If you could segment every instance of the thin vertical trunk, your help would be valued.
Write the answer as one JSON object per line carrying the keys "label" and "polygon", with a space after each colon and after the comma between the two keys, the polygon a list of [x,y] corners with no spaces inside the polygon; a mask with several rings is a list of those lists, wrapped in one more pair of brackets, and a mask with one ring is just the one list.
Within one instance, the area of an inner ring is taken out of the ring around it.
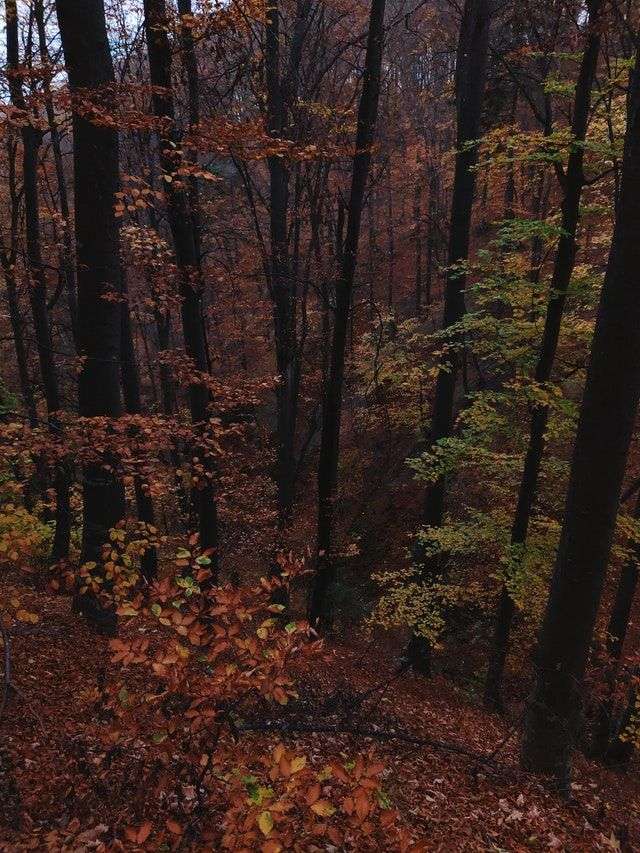
{"label": "thin vertical trunk", "polygon": [[563,527],[546,612],[539,638],[535,687],[527,709],[521,761],[524,769],[555,776],[561,786],[567,787],[571,752],[580,726],[582,686],[612,543],[621,488],[640,395],[640,306],[637,271],[640,267],[640,207],[637,202],[640,192],[640,51],[630,78],[627,108],[627,122],[620,191],[612,245],[602,290],[573,453]]}
{"label": "thin vertical trunk", "polygon": [[419,178],[416,182],[414,190],[414,228],[415,250],[415,306],[417,316],[420,316],[422,310],[423,270],[422,264],[423,258],[422,233],[422,218],[421,207],[422,187]]}
{"label": "thin vertical trunk", "polygon": [[[489,0],[466,0],[460,34],[456,72],[457,124],[456,154],[450,230],[443,324],[444,330],[457,323],[464,317],[466,276],[456,267],[468,259],[472,210],[476,179],[474,170],[477,160],[477,146],[472,143],[479,138],[482,104],[485,88],[491,9]],[[434,405],[431,441],[435,443],[451,435],[454,421],[454,399],[458,367],[456,356],[447,356],[442,368],[438,373]],[[443,519],[445,483],[440,478],[425,494],[423,520],[425,526],[440,526]]]}
{"label": "thin vertical trunk", "polygon": [[[299,371],[295,324],[296,307],[295,290],[288,252],[287,225],[289,182],[288,171],[283,157],[274,155],[268,158],[270,182],[270,288],[273,305],[277,369],[279,377],[277,392],[277,459],[278,525],[280,530],[285,529],[292,508],[295,470],[294,443],[296,430]],[[267,129],[273,140],[282,139],[285,119],[283,88],[280,71],[280,15],[277,0],[267,6],[265,33],[265,74],[267,90]]]}
{"label": "thin vertical trunk", "polygon": [[[121,291],[118,224],[114,214],[114,198],[119,186],[118,135],[114,128],[93,124],[83,108],[79,110],[72,99],[74,154],[74,194],[78,297],[78,348],[84,360],[79,380],[79,409],[81,416],[117,418],[122,412],[119,376],[122,310],[119,300],[105,299],[104,295]],[[72,98],[99,97],[108,106],[114,76],[102,0],[56,0],[56,9]],[[114,474],[101,464],[85,464],[83,471],[83,523],[82,560],[100,562],[102,545],[108,540],[109,532],[125,515],[124,486]],[[106,632],[114,632],[116,624],[115,613],[103,611],[94,600],[78,596],[76,604],[98,628]]]}
{"label": "thin vertical trunk", "polygon": [[356,140],[356,152],[354,156],[346,235],[342,252],[340,276],[336,284],[336,307],[332,341],[329,373],[324,390],[321,442],[318,476],[318,520],[317,537],[318,559],[309,602],[309,616],[312,623],[330,624],[333,616],[330,594],[336,575],[333,547],[333,508],[338,468],[340,428],[345,362],[345,352],[352,292],[355,275],[364,197],[369,175],[371,156],[377,118],[384,36],[385,0],[372,0],[367,43],[363,86],[359,104]]}
{"label": "thin vertical trunk", "polygon": [[[592,87],[596,73],[600,44],[599,14],[602,0],[591,0],[588,35],[575,92],[572,134],[574,141],[567,166],[561,217],[561,233],[558,242],[542,341],[535,372],[535,382],[540,385],[550,380],[559,338],[564,307],[574,265],[576,252],[576,235],[579,219],[579,210],[584,182],[583,163]],[[534,408],[531,418],[529,442],[519,489],[511,536],[511,544],[515,553],[520,552],[526,540],[537,489],[545,442],[545,434],[549,413],[548,407],[540,405]],[[501,591],[496,614],[491,656],[485,687],[484,704],[497,710],[501,709],[501,685],[508,649],[511,626],[516,608],[505,583]]]}
{"label": "thin vertical trunk", "polygon": [[[57,182],[60,212],[64,221],[62,239],[63,243],[62,256],[63,274],[73,339],[77,346],[76,334],[77,330],[77,305],[76,282],[73,253],[73,244],[68,197],[61,146],[60,135],[56,120],[48,73],[43,75],[43,85],[45,97],[45,107]],[[44,13],[44,5],[42,0],[35,0],[34,11],[38,33],[40,60],[45,67],[51,63],[47,46]]]}
{"label": "thin vertical trunk", "polygon": [[[445,289],[443,329],[446,330],[460,322],[466,312],[465,301],[466,276],[459,267],[468,259],[473,203],[476,183],[477,143],[481,128],[481,115],[486,79],[492,0],[466,0],[461,25],[457,54],[456,76],[457,124],[456,152],[448,254],[448,268]],[[455,393],[460,360],[454,352],[443,355],[443,361],[437,377],[430,439],[433,445],[453,433]],[[440,527],[444,518],[445,480],[440,477],[425,490],[422,521],[425,527]],[[409,647],[408,654],[411,665],[425,674],[430,674],[430,646],[423,638],[414,635]],[[425,580],[432,581],[438,570],[434,565],[426,566],[422,549],[416,548],[416,556]]]}
{"label": "thin vertical trunk", "polygon": [[[164,0],[144,0],[145,25],[151,82],[154,87],[152,99],[154,113],[160,123],[159,137],[161,166],[168,218],[180,275],[182,304],[181,311],[185,350],[197,370],[203,373],[208,372],[209,363],[201,311],[202,279],[200,273],[197,241],[195,237],[188,195],[173,179],[181,161],[175,130],[175,113],[171,75],[172,56],[168,33],[169,24]],[[213,471],[207,470],[202,487],[194,490],[194,502],[197,513],[201,548],[211,550],[213,579],[217,579],[218,563],[218,530],[217,507],[212,480]],[[210,400],[208,389],[197,382],[189,387],[189,400],[191,419],[197,431],[205,432],[209,418],[208,407]],[[203,458],[201,449],[195,448],[195,455]]]}
{"label": "thin vertical trunk", "polygon": [[7,144],[8,177],[10,209],[9,215],[10,229],[10,247],[0,245],[0,261],[5,281],[10,321],[16,356],[20,389],[31,428],[35,427],[38,421],[36,405],[29,373],[28,362],[18,297],[15,269],[17,254],[17,241],[20,213],[20,208],[16,183],[16,145],[10,140]]}
{"label": "thin vertical trunk", "polygon": [[[139,375],[132,330],[130,306],[126,300],[122,306],[121,359],[121,374],[125,409],[130,414],[142,414],[143,410]],[[154,525],[155,521],[153,502],[146,485],[140,475],[136,474],[134,478],[134,485],[137,515],[139,520],[149,525]],[[157,553],[155,547],[151,547],[146,550],[141,559],[141,569],[142,575],[147,581],[151,581],[157,574]],[[126,278],[123,273],[122,282],[123,296],[127,296]],[[131,433],[131,439],[135,441],[135,433]]]}
{"label": "thin vertical trunk", "polygon": [[[40,143],[40,132],[29,122],[22,126],[23,160],[23,189],[24,193],[27,266],[29,275],[29,296],[48,417],[48,425],[55,438],[59,438],[60,424],[57,414],[60,409],[60,396],[47,308],[46,287],[46,277],[41,255],[38,179],[38,151]],[[54,563],[68,556],[71,527],[69,489],[69,473],[63,461],[56,466],[54,477],[56,497],[56,524],[51,559]],[[29,117],[28,108],[24,98],[20,77],[17,9],[15,0],[6,0],[7,67],[9,72],[10,97],[13,106],[25,113],[25,118]]]}

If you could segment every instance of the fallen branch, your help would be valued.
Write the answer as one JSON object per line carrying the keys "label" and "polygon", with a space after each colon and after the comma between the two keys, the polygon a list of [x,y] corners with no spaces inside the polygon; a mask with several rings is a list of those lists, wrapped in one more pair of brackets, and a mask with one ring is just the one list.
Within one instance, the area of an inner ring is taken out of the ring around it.
{"label": "fallen branch", "polygon": [[261,722],[236,722],[233,727],[239,732],[274,732],[298,734],[320,734],[349,735],[374,739],[382,741],[390,741],[395,740],[418,746],[426,746],[467,757],[473,759],[478,765],[491,766],[499,770],[517,773],[515,769],[506,767],[495,760],[492,754],[488,755],[474,751],[456,743],[428,737],[422,737],[399,731],[379,729],[371,727],[343,726],[323,724],[290,722],[281,720],[268,720]]}

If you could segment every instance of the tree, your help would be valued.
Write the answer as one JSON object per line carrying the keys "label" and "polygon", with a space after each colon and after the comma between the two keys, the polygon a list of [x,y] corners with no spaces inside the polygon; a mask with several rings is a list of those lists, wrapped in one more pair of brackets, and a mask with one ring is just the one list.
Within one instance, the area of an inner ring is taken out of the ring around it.
{"label": "tree", "polygon": [[[571,129],[572,141],[566,172],[562,177],[564,195],[561,212],[561,230],[557,245],[543,334],[535,372],[535,382],[541,387],[550,380],[560,335],[562,317],[576,256],[576,236],[585,177],[583,169],[584,147],[588,124],[592,89],[596,73],[601,39],[599,16],[601,7],[601,0],[590,0],[587,36],[574,96],[573,117]],[[529,440],[519,488],[511,536],[511,545],[514,553],[519,553],[526,542],[529,524],[536,496],[549,413],[548,405],[535,405],[531,418]],[[505,582],[502,587],[496,612],[491,656],[485,685],[484,704],[499,711],[502,707],[501,686],[508,648],[510,631],[516,608]]]}
{"label": "tree", "polygon": [[536,659],[536,683],[527,708],[521,763],[526,770],[553,775],[563,787],[568,783],[571,751],[580,726],[582,681],[590,649],[612,541],[620,492],[640,394],[640,301],[638,297],[636,271],[640,262],[640,208],[636,202],[640,191],[640,53],[629,81],[624,157],[614,233],[598,311],[573,454],[563,527]]}
{"label": "tree", "polygon": [[[102,0],[58,0],[56,8],[72,100],[74,152],[74,201],[78,294],[78,347],[83,363],[79,379],[79,412],[85,418],[116,418],[122,414],[120,378],[122,309],[119,299],[121,292],[118,225],[114,213],[114,197],[119,188],[118,133],[106,118],[113,95],[114,76]],[[82,559],[86,562],[99,562],[102,544],[125,513],[124,488],[109,466],[92,461],[83,468],[83,526]],[[79,606],[105,630],[113,631],[113,616],[99,613],[88,601],[78,601]]]}
{"label": "tree", "polygon": [[[201,312],[202,281],[200,271],[200,262],[188,194],[180,180],[174,180],[182,159],[177,143],[171,76],[171,47],[167,33],[168,19],[164,0],[145,0],[144,6],[146,35],[151,83],[154,87],[152,99],[154,113],[159,122],[160,157],[167,211],[180,278],[182,304],[181,311],[185,350],[196,370],[203,374],[208,373],[209,366]],[[212,472],[207,469],[202,487],[194,489],[192,497],[198,516],[200,541],[203,548],[212,550],[214,576],[217,570],[218,522],[214,488],[211,480]],[[210,393],[201,380],[192,382],[189,388],[189,403],[192,421],[197,430],[203,432],[209,419],[208,409]],[[194,456],[206,455],[202,449],[194,448]]]}
{"label": "tree", "polygon": [[[29,291],[34,328],[48,417],[48,425],[53,435],[57,440],[61,427],[57,414],[61,407],[58,378],[53,351],[53,344],[47,308],[47,284],[41,249],[38,180],[38,151],[40,143],[40,135],[29,114],[23,92],[19,59],[18,24],[16,0],[6,0],[7,61],[10,93],[13,106],[23,114],[25,121],[22,127],[23,165],[23,187],[25,203],[25,221],[27,265],[31,281]],[[56,467],[54,476],[56,496],[56,529],[51,556],[53,563],[68,556],[71,527],[70,519],[69,472],[62,461]]]}
{"label": "tree", "polygon": [[356,152],[354,156],[346,233],[342,252],[340,273],[336,286],[336,305],[331,348],[329,373],[324,386],[320,456],[318,470],[317,564],[309,601],[309,616],[312,623],[332,621],[332,609],[328,594],[336,576],[335,560],[331,551],[333,544],[333,506],[338,468],[340,427],[345,365],[345,352],[356,266],[364,197],[369,174],[377,116],[383,48],[385,0],[372,0],[368,34],[363,85],[359,104],[356,140]]}
{"label": "tree", "polygon": [[[455,84],[457,113],[456,152],[448,251],[448,262],[442,324],[444,330],[453,329],[465,315],[465,294],[466,278],[464,267],[468,258],[471,222],[476,180],[477,147],[480,131],[482,108],[486,79],[492,5],[491,0],[465,0],[457,50]],[[452,349],[444,354],[437,377],[435,397],[433,404],[430,440],[433,445],[450,436],[453,432],[455,395],[459,365],[457,353]],[[444,511],[445,479],[440,477],[425,490],[422,519],[425,527],[439,527],[442,523]],[[430,672],[430,652],[428,642],[414,635],[407,653],[413,666],[426,674]],[[429,581],[433,567],[422,566],[424,577]],[[419,547],[416,554],[419,563],[425,562]]]}

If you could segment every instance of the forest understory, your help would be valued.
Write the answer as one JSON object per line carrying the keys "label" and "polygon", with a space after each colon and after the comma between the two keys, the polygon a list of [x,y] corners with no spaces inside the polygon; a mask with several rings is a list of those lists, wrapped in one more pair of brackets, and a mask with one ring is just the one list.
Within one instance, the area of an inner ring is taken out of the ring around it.
{"label": "forest understory", "polygon": [[[517,756],[522,702],[513,702],[504,718],[482,710],[479,694],[440,675],[429,681],[387,666],[397,660],[402,647],[391,642],[367,641],[358,635],[327,643],[321,661],[297,674],[300,700],[272,716],[273,734],[237,733],[247,750],[264,751],[281,744],[303,756],[319,771],[338,755],[347,761],[372,749],[385,767],[382,777],[385,791],[411,837],[421,843],[410,849],[429,851],[631,851],[640,848],[640,780],[636,761],[622,773],[580,757],[569,799],[520,769]],[[175,777],[162,802],[153,802],[149,764],[143,739],[121,751],[105,743],[102,696],[108,647],[70,610],[68,598],[27,585],[11,586],[2,581],[3,600],[19,600],[28,611],[41,614],[38,624],[18,622],[12,633],[12,686],[3,716],[3,747],[0,756],[2,851],[139,850],[128,833],[150,824],[149,841],[158,849],[218,850],[222,812],[199,809],[192,779]],[[329,839],[305,842],[302,850],[338,850]],[[136,679],[127,682],[133,693]]]}

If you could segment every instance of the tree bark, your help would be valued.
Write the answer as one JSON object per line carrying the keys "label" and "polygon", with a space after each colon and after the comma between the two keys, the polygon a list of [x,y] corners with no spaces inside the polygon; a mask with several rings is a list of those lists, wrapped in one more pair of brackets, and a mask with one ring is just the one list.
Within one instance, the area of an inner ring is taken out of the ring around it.
{"label": "tree bark", "polygon": [[[151,82],[154,87],[152,99],[154,113],[160,123],[159,138],[163,188],[167,206],[167,213],[180,275],[182,304],[181,311],[185,350],[198,372],[208,373],[209,364],[201,312],[202,280],[188,194],[175,178],[181,159],[175,131],[175,113],[171,75],[172,56],[168,33],[168,19],[164,0],[144,0],[145,25]],[[217,578],[218,564],[218,530],[217,509],[211,471],[207,470],[207,478],[202,487],[194,490],[193,498],[197,514],[201,548],[211,550],[212,576]],[[211,398],[207,388],[200,383],[193,383],[189,388],[189,403],[192,422],[197,431],[204,432],[209,419],[208,406]],[[194,455],[206,460],[202,448],[195,448]]]}
{"label": "tree bark", "polygon": [[[62,263],[67,302],[73,339],[77,348],[77,306],[76,279],[74,266],[73,245],[67,187],[65,178],[60,135],[54,109],[49,77],[46,73],[43,78],[43,85],[45,97],[45,108],[54,161],[59,200],[60,212],[64,221],[62,229],[63,235]],[[34,4],[34,15],[37,27],[41,62],[46,66],[50,64],[50,58],[47,46],[44,13],[44,5],[42,0],[37,0]]]}
{"label": "tree bark", "polygon": [[[139,374],[132,330],[130,307],[128,301],[124,301],[122,308],[122,331],[121,344],[122,348],[121,373],[124,400],[126,411],[130,414],[138,415],[143,413],[142,399]],[[138,519],[146,524],[155,525],[155,518],[153,502],[147,487],[139,473],[134,478],[134,487]],[[146,581],[151,581],[157,574],[157,552],[155,547],[149,547],[141,557],[141,572]],[[128,297],[126,278],[123,273],[122,283],[124,297]],[[131,438],[135,441],[135,432],[131,432]]]}
{"label": "tree bark", "polygon": [[[46,278],[41,253],[38,180],[38,151],[40,143],[40,132],[28,121],[22,126],[23,160],[23,184],[25,207],[25,224],[27,264],[29,276],[29,295],[39,361],[47,410],[49,428],[56,441],[60,438],[60,422],[57,414],[61,407],[58,381],[46,300]],[[54,485],[56,496],[56,523],[50,561],[56,562],[68,556],[71,529],[69,471],[62,460],[55,468]],[[25,113],[25,121],[30,118],[28,108],[24,98],[20,73],[17,8],[15,0],[6,0],[7,65],[9,76],[10,97],[13,106]]]}
{"label": "tree bark", "polygon": [[346,236],[342,252],[340,276],[336,284],[336,306],[331,349],[329,374],[325,383],[322,418],[321,446],[318,473],[318,511],[317,540],[318,558],[309,601],[309,617],[312,624],[322,623],[329,627],[333,616],[330,592],[336,577],[336,567],[331,551],[333,543],[333,506],[338,469],[340,428],[345,362],[345,352],[352,293],[355,275],[364,197],[368,179],[377,117],[384,36],[385,0],[372,0],[365,61],[364,81],[358,111],[356,150],[354,157]]}
{"label": "tree bark", "polygon": [[[97,99],[104,109],[108,107],[115,82],[102,0],[56,0],[56,9],[72,99],[73,122],[75,223],[78,292],[78,349],[84,361],[79,380],[79,409],[81,416],[89,418],[116,418],[122,414],[119,376],[122,308],[119,300],[107,299],[105,295],[121,292],[118,225],[114,213],[114,196],[119,187],[118,136],[114,127],[101,125],[87,110],[87,99]],[[84,494],[82,560],[100,562],[102,544],[108,539],[109,531],[125,516],[124,485],[101,464],[87,464],[83,471],[83,490]],[[115,615],[103,613],[89,602],[77,602],[90,619],[106,632],[115,631]]]}
{"label": "tree bark", "polygon": [[[589,29],[575,92],[572,128],[573,144],[567,166],[561,217],[561,232],[557,247],[541,346],[535,372],[535,383],[541,385],[550,380],[559,338],[565,302],[575,262],[576,238],[584,179],[583,166],[584,148],[590,108],[591,92],[596,72],[601,38],[599,26],[600,0],[591,0],[589,7]],[[518,495],[511,536],[511,545],[515,554],[521,552],[526,540],[536,494],[544,449],[549,410],[548,406],[538,405],[532,411],[529,440]],[[490,661],[485,685],[484,702],[487,707],[500,711],[502,707],[501,687],[508,649],[511,627],[516,610],[507,585],[503,583],[496,612]]]}
{"label": "tree bark", "polygon": [[636,203],[640,193],[640,52],[630,78],[627,111],[627,123],[620,192],[612,245],[599,306],[573,455],[563,528],[544,621],[540,633],[536,667],[536,682],[527,710],[521,760],[525,769],[554,776],[563,787],[568,783],[571,751],[580,725],[582,684],[609,557],[621,488],[640,395],[640,305],[636,274],[640,264],[640,206]]}
{"label": "tree bark", "polygon": [[[482,104],[485,90],[492,5],[490,0],[465,0],[458,45],[455,84],[457,108],[456,152],[448,252],[448,266],[444,297],[443,329],[447,330],[461,321],[466,311],[465,302],[466,275],[460,267],[468,258],[478,150],[476,142],[480,136]],[[433,408],[430,440],[432,445],[451,435],[453,431],[455,393],[460,360],[454,351],[444,355],[437,377]],[[443,521],[445,492],[445,480],[440,477],[425,490],[422,518],[424,527],[440,527]],[[414,635],[408,647],[408,658],[412,667],[426,675],[430,675],[431,663],[430,645],[424,638]],[[415,555],[422,577],[429,583],[438,571],[434,565],[426,565],[422,547],[415,548]]]}

